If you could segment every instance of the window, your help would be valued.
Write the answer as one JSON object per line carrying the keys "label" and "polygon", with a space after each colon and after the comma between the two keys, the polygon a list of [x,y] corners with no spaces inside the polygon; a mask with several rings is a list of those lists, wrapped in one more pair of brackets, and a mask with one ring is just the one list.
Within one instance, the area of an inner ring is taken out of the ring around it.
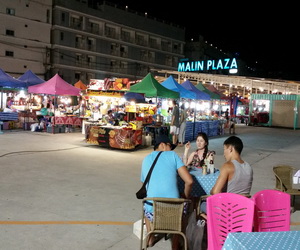
{"label": "window", "polygon": [[6,35],[10,36],[14,36],[14,30],[8,30],[8,28],[6,31]]}
{"label": "window", "polygon": [[130,40],[131,35],[129,31],[123,30],[121,32],[121,38],[124,42],[125,41],[129,42]]}
{"label": "window", "polygon": [[65,13],[61,13],[61,21],[64,22],[65,22],[65,15],[66,17]]}
{"label": "window", "polygon": [[47,23],[50,23],[50,11],[51,10],[47,9],[46,20]]}
{"label": "window", "polygon": [[60,32],[60,40],[63,41],[64,39],[64,33],[62,32]]}
{"label": "window", "polygon": [[113,27],[107,26],[106,24],[105,29],[105,35],[108,37],[112,38],[116,38],[116,29]]}
{"label": "window", "polygon": [[13,57],[14,56],[14,52],[12,51],[5,51],[5,56]]}
{"label": "window", "polygon": [[6,8],[6,14],[11,15],[15,15],[15,9],[11,8]]}
{"label": "window", "polygon": [[76,72],[75,74],[75,78],[76,80],[80,80],[80,76],[81,74]]}
{"label": "window", "polygon": [[90,38],[89,38],[87,40],[88,50],[93,50],[94,46],[94,42],[95,44],[94,39]]}

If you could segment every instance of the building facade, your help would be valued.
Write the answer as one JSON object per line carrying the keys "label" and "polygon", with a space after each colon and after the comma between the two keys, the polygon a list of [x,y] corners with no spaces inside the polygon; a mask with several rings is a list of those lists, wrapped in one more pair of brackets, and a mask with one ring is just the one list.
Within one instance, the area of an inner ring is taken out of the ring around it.
{"label": "building facade", "polygon": [[42,78],[44,78],[46,73],[50,68],[50,53],[51,45],[50,40],[52,16],[52,0],[40,0],[36,1],[24,0],[1,0],[0,7],[0,68],[13,76],[18,77],[28,70],[30,70]]}
{"label": "building facade", "polygon": [[74,83],[79,80],[88,83],[90,79],[102,79],[108,77],[113,77],[135,79],[141,79],[153,68],[175,70],[180,59],[184,57],[184,50],[185,32],[184,28],[172,24],[168,24],[148,17],[146,13],[142,14],[134,12],[125,7],[121,8],[108,2],[104,1],[92,5],[89,1],[81,0],[76,1],[58,0],[53,0],[53,23],[51,37],[52,48],[51,53],[51,67],[50,76],[59,73],[66,81]]}

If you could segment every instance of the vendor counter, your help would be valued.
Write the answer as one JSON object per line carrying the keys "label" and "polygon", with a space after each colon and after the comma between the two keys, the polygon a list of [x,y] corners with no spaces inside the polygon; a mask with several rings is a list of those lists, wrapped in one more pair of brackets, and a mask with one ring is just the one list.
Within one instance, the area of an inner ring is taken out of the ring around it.
{"label": "vendor counter", "polygon": [[82,125],[82,118],[74,116],[55,116],[54,119],[54,124],[59,125],[68,125],[77,126],[81,127]]}
{"label": "vendor counter", "polygon": [[126,128],[117,126],[103,126],[95,124],[85,124],[85,128],[86,140],[87,143],[107,147],[121,149],[133,149],[137,146],[142,144],[142,130],[134,130],[130,128]]}

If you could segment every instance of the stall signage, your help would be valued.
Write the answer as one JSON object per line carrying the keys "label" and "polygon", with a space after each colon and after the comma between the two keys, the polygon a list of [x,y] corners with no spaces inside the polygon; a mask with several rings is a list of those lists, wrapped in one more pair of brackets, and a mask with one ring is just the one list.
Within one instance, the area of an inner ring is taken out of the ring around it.
{"label": "stall signage", "polygon": [[115,97],[123,97],[125,93],[123,92],[109,91],[93,90],[87,90],[87,95],[92,96],[98,96]]}
{"label": "stall signage", "polygon": [[97,90],[117,90],[126,91],[130,89],[130,85],[131,83],[128,78],[107,78],[103,79],[90,79],[90,83],[89,84],[88,89]]}
{"label": "stall signage", "polygon": [[225,70],[238,69],[237,62],[236,58],[224,58],[226,59],[212,60],[192,61],[182,61],[178,63],[178,72],[186,72],[199,71],[218,70]]}

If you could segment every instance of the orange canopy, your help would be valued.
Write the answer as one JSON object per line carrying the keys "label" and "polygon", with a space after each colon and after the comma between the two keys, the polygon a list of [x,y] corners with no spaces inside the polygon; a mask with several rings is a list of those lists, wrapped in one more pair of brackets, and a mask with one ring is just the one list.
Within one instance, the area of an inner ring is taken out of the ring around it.
{"label": "orange canopy", "polygon": [[86,90],[87,88],[87,87],[80,79],[78,82],[74,84],[75,87],[81,89],[82,90]]}

